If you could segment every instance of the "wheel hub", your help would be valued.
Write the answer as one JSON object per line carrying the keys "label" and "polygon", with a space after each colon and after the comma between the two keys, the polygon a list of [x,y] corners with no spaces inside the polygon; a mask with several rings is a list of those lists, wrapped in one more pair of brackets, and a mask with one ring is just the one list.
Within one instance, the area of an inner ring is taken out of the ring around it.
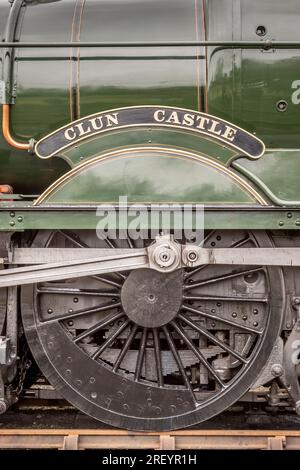
{"label": "wheel hub", "polygon": [[123,308],[129,319],[139,326],[151,328],[156,328],[165,325],[174,319],[180,309],[182,301],[183,279],[183,275],[181,270],[166,274],[148,268],[132,271],[124,282],[121,292],[121,300]]}

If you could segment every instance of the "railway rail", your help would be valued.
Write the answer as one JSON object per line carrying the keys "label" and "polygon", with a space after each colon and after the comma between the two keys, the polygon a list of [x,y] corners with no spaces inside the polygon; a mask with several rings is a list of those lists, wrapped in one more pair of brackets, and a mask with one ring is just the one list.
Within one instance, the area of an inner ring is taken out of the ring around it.
{"label": "railway rail", "polygon": [[283,415],[270,414],[262,411],[231,410],[220,415],[207,422],[188,429],[164,432],[133,432],[117,429],[99,422],[79,412],[63,403],[59,406],[47,406],[45,401],[40,401],[40,406],[33,407],[28,401],[22,400],[17,409],[4,415],[0,416],[0,449],[95,450],[130,450],[134,449],[147,450],[210,450],[214,449],[235,450],[300,450],[300,418],[291,413]]}
{"label": "railway rail", "polygon": [[105,429],[1,429],[0,433],[0,449],[56,449],[63,450],[124,449],[181,450],[197,449],[202,450],[216,449],[235,450],[300,450],[300,431],[280,430],[252,430],[248,431],[234,430],[187,430],[158,433],[151,432],[147,433],[132,432],[116,429],[111,430]]}

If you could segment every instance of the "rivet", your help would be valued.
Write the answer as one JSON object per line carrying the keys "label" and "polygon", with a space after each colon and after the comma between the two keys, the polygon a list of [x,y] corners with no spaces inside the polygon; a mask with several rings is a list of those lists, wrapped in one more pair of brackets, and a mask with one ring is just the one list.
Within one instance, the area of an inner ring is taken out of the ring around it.
{"label": "rivet", "polygon": [[73,300],[74,303],[77,303],[79,299],[77,298],[79,297],[74,297]]}
{"label": "rivet", "polygon": [[211,309],[211,313],[215,313],[217,311],[215,309]]}
{"label": "rivet", "polygon": [[65,372],[65,373],[67,376],[71,375],[71,370],[69,369],[68,368]]}
{"label": "rivet", "polygon": [[288,106],[288,105],[287,101],[283,100],[279,100],[276,104],[276,109],[280,112],[285,112],[287,110]]}
{"label": "rivet", "polygon": [[217,307],[221,307],[221,303],[219,302],[215,305],[217,305]]}
{"label": "rivet", "polygon": [[278,223],[279,226],[283,226],[284,224],[284,223],[281,219]]}
{"label": "rivet", "polygon": [[17,217],[18,222],[22,222],[23,221],[23,217],[22,216],[18,216],[18,219]]}
{"label": "rivet", "polygon": [[233,312],[232,315],[233,318],[236,318],[237,317],[237,313],[235,312]]}
{"label": "rivet", "polygon": [[72,362],[72,357],[70,356],[67,357],[67,362],[70,363]]}
{"label": "rivet", "polygon": [[12,220],[10,223],[10,226],[14,226],[15,224],[14,220],[13,222]]}
{"label": "rivet", "polygon": [[91,398],[96,399],[97,397],[97,393],[95,392],[91,392]]}
{"label": "rivet", "polygon": [[48,308],[47,312],[48,314],[52,314],[53,313],[53,309],[52,308]]}
{"label": "rivet", "polygon": [[15,212],[10,212],[10,217],[15,217]]}
{"label": "rivet", "polygon": [[95,383],[95,377],[90,377],[89,381],[91,384]]}
{"label": "rivet", "polygon": [[266,35],[266,27],[262,25],[258,25],[260,26],[257,26],[256,30],[256,34],[261,37]]}
{"label": "rivet", "polygon": [[68,320],[68,326],[72,327],[74,323],[71,319],[69,322]]}
{"label": "rivet", "polygon": [[258,325],[258,322],[254,322],[253,325],[255,327],[259,326]]}
{"label": "rivet", "polygon": [[211,324],[212,327],[215,327],[216,325],[215,321],[214,323],[213,321]]}
{"label": "rivet", "polygon": [[273,366],[271,368],[271,372],[273,376],[278,377],[276,376],[281,376],[283,373],[283,369],[281,364],[273,364]]}
{"label": "rivet", "polygon": [[241,318],[245,321],[246,321],[248,317],[246,316],[248,315],[245,315]]}
{"label": "rivet", "polygon": [[287,323],[286,325],[286,329],[287,327],[288,329],[291,328],[291,324],[289,323]]}
{"label": "rivet", "polygon": [[78,378],[75,382],[77,386],[78,384],[78,386],[82,385],[82,381],[79,379]]}
{"label": "rivet", "polygon": [[300,221],[298,218],[295,223],[298,227],[300,225]]}
{"label": "rivet", "polygon": [[68,313],[73,313],[73,309],[71,307],[68,311]]}
{"label": "rivet", "polygon": [[254,309],[253,312],[254,315],[258,314],[258,309]]}
{"label": "rivet", "polygon": [[292,218],[293,214],[290,212],[287,213],[287,218]]}

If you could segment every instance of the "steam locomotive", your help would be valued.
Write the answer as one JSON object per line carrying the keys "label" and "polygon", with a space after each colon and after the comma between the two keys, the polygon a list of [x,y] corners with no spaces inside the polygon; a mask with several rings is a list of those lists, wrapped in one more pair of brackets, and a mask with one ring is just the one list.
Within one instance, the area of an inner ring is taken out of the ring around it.
{"label": "steam locomotive", "polygon": [[[4,413],[22,397],[63,399],[101,422],[132,430],[157,431],[186,427],[205,421],[238,403],[257,403],[274,412],[291,410],[300,415],[300,200],[299,181],[300,136],[299,129],[300,79],[299,2],[293,0],[78,0],[0,0],[0,98],[2,129],[0,142],[0,413]],[[177,231],[185,210],[184,231]]]}

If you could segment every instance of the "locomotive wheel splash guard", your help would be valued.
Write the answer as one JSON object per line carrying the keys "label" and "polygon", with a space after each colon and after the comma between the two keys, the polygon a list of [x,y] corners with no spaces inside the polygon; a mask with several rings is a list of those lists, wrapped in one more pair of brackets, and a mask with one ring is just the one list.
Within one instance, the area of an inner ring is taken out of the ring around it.
{"label": "locomotive wheel splash guard", "polygon": [[[214,274],[212,282],[201,275],[214,267],[200,268],[184,272],[183,293],[183,305],[165,325],[155,322],[146,329],[141,319],[135,323],[133,315],[127,316],[125,310],[132,308],[132,301],[122,304],[122,287],[116,287],[125,281],[123,274],[105,279],[106,287],[110,285],[111,291],[90,289],[91,283],[102,281],[80,278],[80,291],[66,283],[59,286],[52,284],[22,287],[22,316],[28,342],[39,367],[57,391],[75,406],[95,418],[112,425],[140,431],[166,430],[189,426],[208,419],[224,410],[239,399],[250,387],[268,358],[280,330],[283,299],[281,270],[277,268],[258,268],[253,272],[243,268],[228,267],[224,277]],[[249,286],[258,282],[256,275],[260,280],[257,286],[264,286],[264,292],[259,288],[254,298],[228,299],[219,297],[223,287],[213,296],[198,292],[194,284],[226,285],[228,279],[241,280]],[[209,376],[208,384],[214,384],[214,389],[201,396],[194,384],[190,365],[186,366],[186,352],[194,354],[193,364],[203,361],[206,366],[199,370]],[[227,357],[234,374],[230,379],[223,378],[206,356],[209,352],[208,342],[211,348],[221,348],[219,359]],[[266,234],[244,233],[239,235],[234,246],[272,246]],[[246,334],[249,348],[243,347],[243,352],[222,340],[222,334],[217,334],[216,327],[225,331],[229,324],[228,334],[239,333]],[[255,310],[259,310],[258,323],[264,327],[261,335],[253,335],[247,327],[249,321],[244,318]],[[240,317],[238,321],[212,310],[210,301],[228,311],[227,302],[237,311]],[[65,308],[94,296],[94,304],[84,309],[67,308],[67,313],[59,310],[63,304]],[[56,236],[76,246],[87,245],[87,240],[61,233]],[[211,232],[206,239],[208,244],[215,239],[222,246],[229,244],[223,232]],[[153,370],[147,373],[143,364],[145,351],[154,360],[149,362]],[[89,320],[85,326],[79,325],[74,334],[73,322],[85,315]],[[144,307],[151,308],[156,292],[148,291]],[[32,246],[48,243],[40,231]],[[197,294],[207,306],[199,312],[198,305],[194,305]],[[127,354],[134,355],[133,365],[121,365]],[[195,333],[207,347],[195,347]],[[49,306],[49,300],[58,306],[54,313]],[[100,320],[104,333],[97,338]],[[106,296],[106,300],[100,306],[99,299]],[[270,285],[277,286],[270,293]],[[169,363],[169,377],[165,371]],[[119,346],[112,347],[119,341]]]}

